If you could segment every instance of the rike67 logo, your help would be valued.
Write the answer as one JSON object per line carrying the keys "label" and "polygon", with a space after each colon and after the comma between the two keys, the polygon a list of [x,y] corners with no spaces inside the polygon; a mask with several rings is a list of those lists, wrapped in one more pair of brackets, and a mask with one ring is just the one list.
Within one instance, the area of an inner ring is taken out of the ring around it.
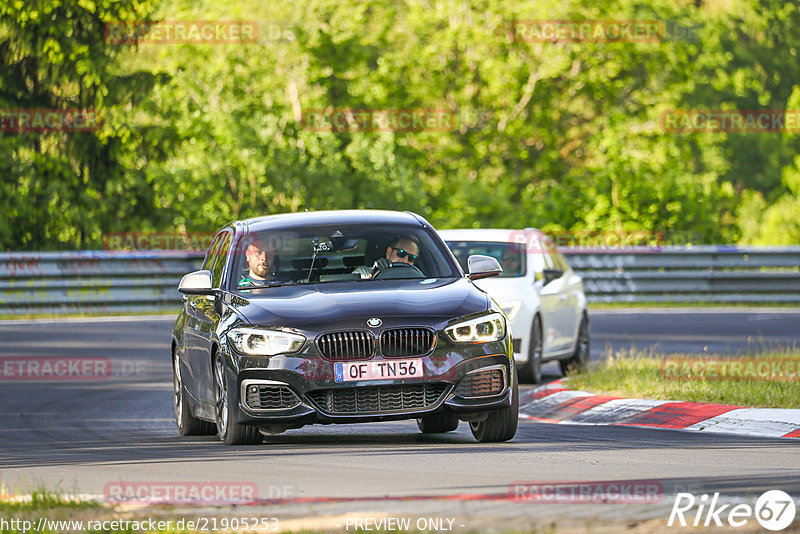
{"label": "rike67 logo", "polygon": [[695,526],[741,527],[747,525],[750,520],[754,519],[765,529],[772,531],[780,531],[789,526],[795,518],[796,506],[791,496],[780,490],[770,490],[759,496],[754,506],[742,503],[736,505],[719,503],[719,493],[714,493],[710,500],[708,494],[704,494],[698,499],[690,493],[678,493],[667,524],[668,526],[679,525],[684,527],[688,525]]}

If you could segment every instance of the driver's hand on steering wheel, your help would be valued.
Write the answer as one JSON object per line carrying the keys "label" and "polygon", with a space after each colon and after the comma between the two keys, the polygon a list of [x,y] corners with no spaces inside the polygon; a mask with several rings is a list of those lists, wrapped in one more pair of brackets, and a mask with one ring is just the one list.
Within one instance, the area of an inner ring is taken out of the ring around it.
{"label": "driver's hand on steering wheel", "polygon": [[375,261],[372,272],[373,276],[379,272],[392,267],[392,263],[388,258],[382,257]]}

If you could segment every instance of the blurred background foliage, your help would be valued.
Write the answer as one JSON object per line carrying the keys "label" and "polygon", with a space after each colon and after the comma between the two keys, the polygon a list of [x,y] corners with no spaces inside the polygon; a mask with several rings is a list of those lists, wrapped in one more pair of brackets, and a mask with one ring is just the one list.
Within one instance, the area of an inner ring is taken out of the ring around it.
{"label": "blurred background foliage", "polygon": [[[0,133],[0,250],[46,250],[102,247],[102,235],[112,232],[212,231],[231,219],[306,209],[367,208],[412,210],[426,216],[437,227],[529,227],[571,232],[646,231],[688,236],[696,243],[800,244],[800,139],[796,133],[668,133],[659,125],[662,112],[677,109],[800,109],[800,6],[781,0],[670,0],[665,2],[556,0],[517,2],[509,0],[244,0],[234,3],[209,0],[6,0],[0,3],[0,108],[94,108],[104,113],[103,127],[96,132]],[[259,42],[247,44],[116,44],[105,38],[106,24],[146,20],[245,20],[259,23]],[[305,127],[303,112],[326,108],[444,109],[460,116],[459,126],[445,132],[318,132]],[[667,31],[660,42],[528,42],[512,39],[507,30],[513,22],[539,19],[662,20]]]}

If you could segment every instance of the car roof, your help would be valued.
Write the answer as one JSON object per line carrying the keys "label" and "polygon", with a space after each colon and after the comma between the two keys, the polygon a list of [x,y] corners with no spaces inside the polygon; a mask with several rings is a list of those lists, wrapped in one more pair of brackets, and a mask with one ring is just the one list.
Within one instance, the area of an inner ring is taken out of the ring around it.
{"label": "car roof", "polygon": [[[437,231],[444,241],[476,241],[499,242],[506,242],[513,243],[526,242],[531,235],[535,235],[541,238],[546,237],[540,230],[533,228],[517,229],[519,230],[505,229],[457,229],[443,230]],[[520,237],[524,235],[524,240]]]}
{"label": "car roof", "polygon": [[334,224],[394,224],[431,227],[424,218],[411,212],[405,212],[382,210],[331,210],[329,211],[312,211],[271,215],[247,219],[233,223],[240,232],[256,232],[268,230],[304,227]]}

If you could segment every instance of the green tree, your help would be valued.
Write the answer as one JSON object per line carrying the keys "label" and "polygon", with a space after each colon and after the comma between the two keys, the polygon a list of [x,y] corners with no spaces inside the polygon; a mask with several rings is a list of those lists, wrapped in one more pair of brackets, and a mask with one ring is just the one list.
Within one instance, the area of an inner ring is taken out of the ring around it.
{"label": "green tree", "polygon": [[147,101],[146,96],[158,80],[158,74],[145,70],[124,75],[118,74],[115,59],[120,47],[106,42],[104,35],[106,24],[138,20],[146,17],[153,5],[150,0],[138,0],[122,3],[110,0],[51,2],[42,0],[31,2],[13,1],[0,4],[0,107],[4,111],[16,109],[97,110],[105,119],[104,125],[96,131],[82,132],[59,131],[0,134],[0,149],[3,163],[1,188],[3,217],[0,223],[0,249],[51,249],[85,246],[99,241],[104,230],[120,220],[144,222],[152,220],[152,187],[133,162],[137,158],[149,158],[153,132],[125,124],[123,110]]}

